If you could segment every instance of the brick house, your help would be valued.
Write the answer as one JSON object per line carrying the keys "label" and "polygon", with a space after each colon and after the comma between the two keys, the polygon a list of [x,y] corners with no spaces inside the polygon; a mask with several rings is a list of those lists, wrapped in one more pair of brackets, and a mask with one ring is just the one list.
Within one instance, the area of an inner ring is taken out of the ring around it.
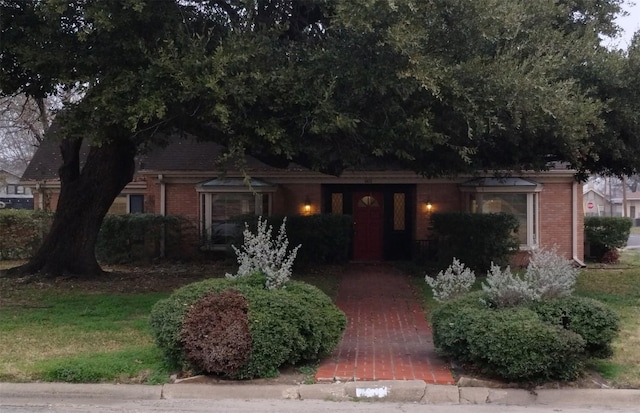
{"label": "brick house", "polygon": [[[111,213],[143,212],[184,216],[196,225],[209,246],[215,249],[232,229],[226,222],[231,217],[239,214],[282,215],[296,215],[326,213],[347,214],[353,216],[355,230],[352,251],[352,260],[393,260],[410,258],[416,245],[429,239],[430,215],[436,212],[452,211],[489,212],[512,212],[520,219],[521,252],[516,263],[522,263],[527,250],[538,246],[549,247],[556,245],[561,254],[580,263],[583,259],[583,191],[572,170],[558,168],[543,172],[531,172],[505,178],[462,176],[450,179],[428,179],[407,170],[346,171],[339,177],[322,174],[294,164],[283,169],[270,166],[252,157],[247,157],[245,167],[247,176],[231,171],[221,174],[215,162],[222,149],[216,143],[182,140],[139,157],[136,176],[114,203]],[[55,209],[59,188],[56,172],[60,161],[55,144],[42,145],[23,176],[23,184],[34,189],[34,207]]]}

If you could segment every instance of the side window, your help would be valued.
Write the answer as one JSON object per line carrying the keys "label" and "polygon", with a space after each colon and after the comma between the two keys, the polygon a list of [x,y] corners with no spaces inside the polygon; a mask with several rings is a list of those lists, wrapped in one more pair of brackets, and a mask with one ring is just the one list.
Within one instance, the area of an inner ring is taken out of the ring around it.
{"label": "side window", "polygon": [[129,213],[144,213],[144,195],[132,194],[130,195],[129,196]]}

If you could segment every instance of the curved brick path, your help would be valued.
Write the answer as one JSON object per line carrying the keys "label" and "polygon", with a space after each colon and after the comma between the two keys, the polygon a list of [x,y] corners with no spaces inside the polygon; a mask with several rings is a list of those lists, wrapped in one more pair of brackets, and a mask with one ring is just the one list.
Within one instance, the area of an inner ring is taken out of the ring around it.
{"label": "curved brick path", "polygon": [[387,265],[376,265],[352,264],[343,276],[338,292],[337,306],[346,313],[348,320],[346,329],[340,345],[332,355],[321,363],[316,375],[317,381],[380,380],[423,380],[428,383],[453,384],[454,380],[447,363],[435,354],[431,330],[427,323],[415,290],[407,276]]}

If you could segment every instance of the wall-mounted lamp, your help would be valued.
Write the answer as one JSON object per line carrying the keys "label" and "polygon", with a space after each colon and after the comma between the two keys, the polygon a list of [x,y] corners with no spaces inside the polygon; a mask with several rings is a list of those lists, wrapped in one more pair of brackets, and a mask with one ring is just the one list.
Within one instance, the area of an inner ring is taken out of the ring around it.
{"label": "wall-mounted lamp", "polygon": [[310,214],[311,212],[311,202],[309,197],[307,196],[306,195],[303,208],[305,214]]}
{"label": "wall-mounted lamp", "polygon": [[425,204],[425,207],[426,211],[428,214],[432,212],[433,206],[431,202],[429,201],[428,200]]}

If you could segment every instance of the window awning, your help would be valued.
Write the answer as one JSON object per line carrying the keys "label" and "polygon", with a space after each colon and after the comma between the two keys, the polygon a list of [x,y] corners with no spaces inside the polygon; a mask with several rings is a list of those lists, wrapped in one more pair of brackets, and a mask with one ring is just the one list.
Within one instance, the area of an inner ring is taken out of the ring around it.
{"label": "window awning", "polygon": [[526,179],[517,177],[507,177],[503,178],[493,177],[482,177],[469,180],[459,185],[461,191],[466,192],[540,192],[542,189],[542,184]]}
{"label": "window awning", "polygon": [[277,186],[262,180],[253,178],[249,179],[239,178],[215,178],[196,185],[196,192],[254,192],[258,193],[267,192],[274,192],[277,190]]}

